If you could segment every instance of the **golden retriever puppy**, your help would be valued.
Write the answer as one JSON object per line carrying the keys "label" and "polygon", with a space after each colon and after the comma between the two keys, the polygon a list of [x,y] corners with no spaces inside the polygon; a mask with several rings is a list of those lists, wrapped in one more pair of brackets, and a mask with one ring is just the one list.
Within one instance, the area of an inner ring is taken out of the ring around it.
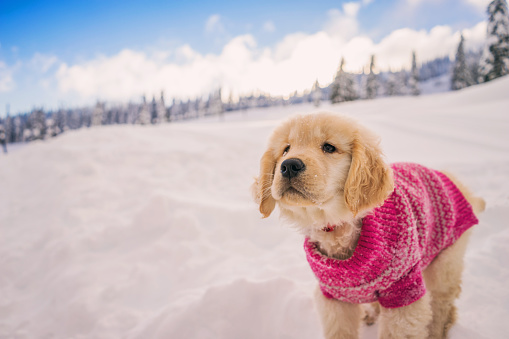
{"label": "golden retriever puppy", "polygon": [[386,164],[375,135],[351,119],[333,114],[321,113],[292,118],[276,128],[270,139],[268,148],[261,158],[260,173],[252,187],[253,194],[263,217],[268,217],[277,204],[283,218],[297,228],[305,237],[304,247],[309,264],[319,283],[315,294],[316,302],[326,338],[357,338],[362,318],[370,325],[380,315],[379,338],[444,338],[456,317],[454,301],[459,295],[464,252],[471,226],[478,222],[475,214],[484,210],[484,201],[474,196],[451,176],[416,164]]}

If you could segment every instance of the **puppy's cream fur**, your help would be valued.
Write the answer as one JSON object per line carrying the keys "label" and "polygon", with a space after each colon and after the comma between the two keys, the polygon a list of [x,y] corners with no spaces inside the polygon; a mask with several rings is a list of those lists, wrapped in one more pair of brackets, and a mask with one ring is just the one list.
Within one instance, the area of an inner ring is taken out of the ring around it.
{"label": "puppy's cream fur", "polygon": [[[319,250],[328,256],[340,259],[347,259],[353,254],[359,238],[362,219],[371,209],[382,204],[394,188],[391,170],[384,160],[377,137],[352,119],[332,114],[322,113],[296,117],[285,122],[274,131],[269,141],[269,145],[261,160],[260,173],[252,187],[253,193],[263,217],[268,217],[277,204],[283,218],[314,242],[319,243]],[[380,312],[380,338],[445,338],[456,318],[455,299],[459,296],[464,253],[470,231],[466,231],[456,243],[443,251],[423,272],[427,290],[425,296],[410,305],[394,309],[386,309],[375,303],[368,314],[363,310],[362,305],[345,303],[337,300],[325,298],[318,287],[315,296],[317,308],[321,317],[325,338],[357,338],[362,317],[368,323],[373,323]],[[303,161],[307,168],[289,181],[283,178],[280,169],[283,160],[297,158]],[[446,174],[459,188],[478,214],[484,209],[484,200],[475,197],[451,175]],[[323,148],[324,143],[335,146],[335,151],[329,154]],[[328,225],[338,225],[333,232],[322,231]]]}

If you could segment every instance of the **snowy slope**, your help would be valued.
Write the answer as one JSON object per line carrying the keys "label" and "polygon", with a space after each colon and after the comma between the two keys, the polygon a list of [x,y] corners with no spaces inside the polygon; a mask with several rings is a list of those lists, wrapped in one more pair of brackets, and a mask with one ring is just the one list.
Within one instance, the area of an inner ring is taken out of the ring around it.
{"label": "snowy slope", "polygon": [[[49,141],[32,143],[0,159],[0,338],[320,338],[320,328],[312,300],[315,282],[304,256],[301,237],[278,221],[277,214],[262,221],[250,196],[249,188],[270,131],[284,118],[292,114],[318,111],[313,106],[302,105],[233,113],[220,122],[217,118],[158,126],[111,126],[71,132]],[[459,301],[459,322],[452,332],[452,338],[502,338],[507,336],[505,320],[509,318],[509,263],[509,230],[506,225],[509,214],[509,82],[507,78],[456,92],[417,97],[388,98],[320,107],[355,117],[381,135],[389,161],[413,161],[454,172],[489,204],[468,248],[462,296]],[[362,338],[375,338],[376,327],[366,329]]]}

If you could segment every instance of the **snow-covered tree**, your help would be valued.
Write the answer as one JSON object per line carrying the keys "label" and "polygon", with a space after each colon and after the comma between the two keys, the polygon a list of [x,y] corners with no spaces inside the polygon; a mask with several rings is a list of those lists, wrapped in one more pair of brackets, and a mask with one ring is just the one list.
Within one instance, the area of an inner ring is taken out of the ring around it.
{"label": "snow-covered tree", "polygon": [[233,97],[233,93],[231,90],[228,97],[228,100],[225,106],[226,106],[225,109],[226,111],[230,111],[234,110],[236,105],[235,104]]}
{"label": "snow-covered tree", "polygon": [[467,66],[465,54],[464,49],[464,38],[462,34],[461,36],[456,55],[451,79],[451,90],[458,90],[472,85],[473,83],[469,68]]}
{"label": "snow-covered tree", "polygon": [[137,124],[146,125],[150,124],[151,122],[151,114],[149,105],[146,100],[146,96],[143,96],[143,102],[140,109],[137,120]]}
{"label": "snow-covered tree", "polygon": [[4,153],[7,153],[7,138],[8,140],[3,124],[0,124],[0,144],[2,147]]}
{"label": "snow-covered tree", "polygon": [[112,109],[111,116],[112,114],[112,123],[117,124],[119,124],[121,121],[122,116],[121,111],[121,107],[114,107],[116,108]]}
{"label": "snow-covered tree", "polygon": [[22,121],[20,116],[19,115],[14,118],[14,121],[13,126],[14,124],[13,132],[15,136],[14,137],[14,142],[19,142],[23,141],[23,137],[25,128],[25,126]]}
{"label": "snow-covered tree", "polygon": [[177,118],[180,112],[179,113],[179,108],[177,105],[177,100],[174,98],[173,97],[172,103],[170,107],[169,114],[169,121],[173,121],[178,119]]}
{"label": "snow-covered tree", "polygon": [[311,98],[313,102],[315,107],[319,107],[321,102],[322,94],[322,90],[320,87],[318,80],[317,79],[313,85],[311,93]]}
{"label": "snow-covered tree", "polygon": [[62,133],[69,129],[68,125],[67,124],[67,116],[66,112],[62,109],[60,109],[55,115],[54,113],[54,118],[57,129],[58,134]]}
{"label": "snow-covered tree", "polygon": [[416,58],[416,54],[414,50],[412,53],[412,64],[411,73],[408,81],[408,85],[410,93],[411,94],[415,96],[420,94],[419,81],[419,72],[417,68]]}
{"label": "snow-covered tree", "polygon": [[34,109],[31,114],[30,117],[32,133],[32,140],[43,140],[46,136],[47,129],[46,122],[46,117],[44,111],[41,109]]}
{"label": "snow-covered tree", "polygon": [[366,84],[366,98],[369,99],[374,99],[377,95],[378,90],[379,86],[378,79],[377,75],[374,73],[375,63],[375,56],[373,55],[371,56],[370,71],[367,77]]}
{"label": "snow-covered tree", "polygon": [[6,140],[7,143],[11,143],[16,142],[15,138],[14,123],[14,119],[8,115],[4,121],[3,124],[5,128]]}
{"label": "snow-covered tree", "polygon": [[47,118],[46,121],[47,131],[46,135],[49,139],[50,136],[51,138],[57,136],[59,133],[59,129],[56,123],[56,120],[52,118]]}
{"label": "snow-covered tree", "polygon": [[156,124],[160,123],[160,122],[157,115],[157,104],[154,96],[150,104],[149,105],[150,116],[151,122],[152,124]]}
{"label": "snow-covered tree", "polygon": [[358,97],[355,87],[354,81],[352,77],[349,73],[345,72],[343,68],[345,63],[344,58],[342,58],[340,65],[335,77],[334,81],[332,85],[330,98],[332,103],[338,103],[346,101],[352,101],[357,99]]}
{"label": "snow-covered tree", "polygon": [[156,110],[157,123],[161,123],[165,121],[166,119],[166,110],[164,98],[164,94],[161,90],[161,95],[159,100],[156,103],[156,107],[155,112]]}
{"label": "snow-covered tree", "polygon": [[182,107],[181,111],[184,112],[186,112],[186,118],[194,118],[198,117],[198,105],[196,101],[191,101],[191,99],[189,99],[186,101],[181,103]]}
{"label": "snow-covered tree", "polygon": [[92,114],[92,118],[91,125],[94,126],[102,125],[103,123],[105,107],[105,104],[98,101],[99,102],[97,102]]}
{"label": "snow-covered tree", "polygon": [[208,104],[208,113],[210,114],[217,115],[221,115],[224,113],[224,109],[221,96],[221,89],[219,88],[218,90],[213,92],[209,97]]}
{"label": "snow-covered tree", "polygon": [[104,116],[105,104],[104,102],[97,107],[97,111],[94,107],[94,110],[86,109],[85,110],[79,109],[74,109],[67,112],[67,125],[69,129],[78,129],[85,125],[87,126],[91,126],[94,118],[94,111],[96,115],[94,119],[97,119],[96,123],[102,124]]}
{"label": "snow-covered tree", "polygon": [[127,106],[126,115],[126,123],[131,124],[135,124],[136,122],[138,112],[139,108],[137,104],[130,102],[129,102]]}
{"label": "snow-covered tree", "polygon": [[486,82],[505,75],[509,73],[509,19],[508,8],[506,0],[493,0],[488,7],[488,14],[489,16],[487,30],[487,40],[480,63],[478,82]]}
{"label": "snow-covered tree", "polygon": [[[208,114],[209,108],[209,104],[210,104],[209,100],[205,100],[204,98],[201,98],[198,103],[198,117],[202,117]],[[183,112],[184,115],[187,112]]]}
{"label": "snow-covered tree", "polygon": [[428,80],[432,78],[438,77],[444,74],[449,73],[452,66],[452,63],[448,56],[444,56],[446,57],[441,57],[422,63],[419,70],[419,81],[424,81]]}
{"label": "snow-covered tree", "polygon": [[480,66],[480,62],[482,54],[482,50],[478,50],[480,51],[470,51],[465,54],[466,64],[471,76],[471,80],[473,85],[478,83]]}
{"label": "snow-covered tree", "polygon": [[33,129],[27,128],[23,130],[23,136],[22,140],[26,142],[34,140],[32,130]]}
{"label": "snow-covered tree", "polygon": [[405,94],[405,90],[404,77],[405,76],[404,72],[400,72],[396,73],[390,71],[387,75],[387,79],[386,79],[384,88],[385,94],[385,95],[390,96],[397,96]]}

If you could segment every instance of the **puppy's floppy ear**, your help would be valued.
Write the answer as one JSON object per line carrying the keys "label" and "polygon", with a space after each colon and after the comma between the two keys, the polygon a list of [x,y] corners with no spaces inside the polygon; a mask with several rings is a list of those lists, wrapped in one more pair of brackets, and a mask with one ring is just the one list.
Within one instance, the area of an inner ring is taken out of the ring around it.
{"label": "puppy's floppy ear", "polygon": [[259,210],[262,214],[264,219],[270,215],[275,207],[275,201],[271,194],[271,186],[273,181],[275,168],[276,160],[271,149],[268,149],[264,154],[261,159],[260,164],[260,173],[258,178],[255,178],[255,181],[252,186],[252,193],[255,201],[259,206]]}
{"label": "puppy's floppy ear", "polygon": [[391,170],[384,161],[376,139],[372,137],[361,137],[358,133],[352,144],[352,160],[344,190],[345,199],[347,207],[356,215],[359,211],[363,211],[374,207],[383,203],[384,201],[393,190],[394,186]]}

